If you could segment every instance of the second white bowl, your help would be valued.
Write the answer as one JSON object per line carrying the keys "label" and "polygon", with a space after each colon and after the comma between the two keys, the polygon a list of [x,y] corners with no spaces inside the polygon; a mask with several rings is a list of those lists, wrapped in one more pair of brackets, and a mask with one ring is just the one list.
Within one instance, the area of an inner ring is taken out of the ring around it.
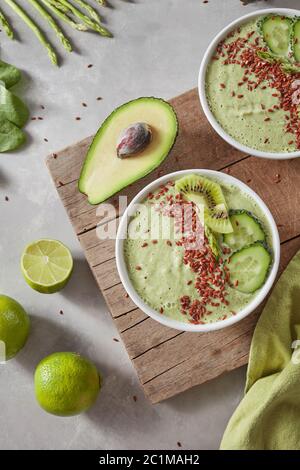
{"label": "second white bowl", "polygon": [[232,31],[248,20],[261,16],[272,14],[282,15],[290,17],[299,16],[300,14],[299,10],[279,8],[274,8],[270,9],[262,9],[245,15],[232,22],[228,25],[212,40],[205,53],[201,63],[198,80],[198,88],[200,100],[203,110],[208,120],[216,132],[228,143],[244,153],[264,158],[273,159],[290,159],[300,157],[300,151],[280,153],[273,153],[257,150],[246,146],[231,137],[222,127],[218,122],[211,111],[206,96],[206,74],[207,68],[218,44],[222,40]]}

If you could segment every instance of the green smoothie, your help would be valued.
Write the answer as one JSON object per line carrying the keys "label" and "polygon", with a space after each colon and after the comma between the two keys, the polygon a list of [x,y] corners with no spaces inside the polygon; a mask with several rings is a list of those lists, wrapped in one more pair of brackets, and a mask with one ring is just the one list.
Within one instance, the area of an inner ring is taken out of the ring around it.
{"label": "green smoothie", "polygon": [[[240,28],[235,30],[223,41],[219,44],[207,68],[206,79],[206,95],[209,106],[214,116],[226,133],[245,146],[265,152],[274,153],[294,152],[300,148],[298,100],[294,100],[297,96],[300,84],[298,81],[300,76],[291,52],[286,55],[273,54],[266,42],[267,34],[265,39],[262,33],[261,22],[267,23],[264,17],[244,23]],[[284,25],[279,24],[270,31],[276,37],[283,29],[283,34],[293,34],[284,31]],[[293,73],[287,72],[293,68]],[[272,18],[268,21],[272,23]]]}
{"label": "green smoothie", "polygon": [[[258,293],[259,289],[254,292],[240,292],[228,277],[228,259],[235,252],[224,243],[223,234],[211,231],[218,246],[219,254],[213,255],[207,236],[203,236],[203,245],[191,251],[191,247],[182,241],[183,234],[178,229],[178,218],[172,214],[172,208],[177,208],[178,202],[184,200],[184,207],[190,208],[195,211],[200,228],[206,223],[200,217],[197,206],[183,197],[179,198],[179,192],[172,181],[165,186],[150,194],[142,203],[128,225],[128,234],[124,244],[124,252],[129,276],[135,290],[144,302],[161,314],[183,322],[202,323],[211,323],[234,315],[247,305]],[[247,214],[251,214],[259,224],[263,231],[265,241],[270,247],[272,242],[268,223],[260,208],[251,197],[233,185],[220,185],[228,210],[238,211],[242,209]],[[199,269],[195,259],[201,259],[204,265],[213,266],[213,274]],[[222,292],[215,297],[210,294],[207,300],[205,296],[208,290],[212,292]],[[204,280],[209,275],[206,287],[202,288]],[[228,243],[232,241],[231,235],[227,233]],[[206,258],[202,256],[203,249],[207,251]],[[205,181],[214,181],[205,177]],[[214,286],[216,280],[219,287]],[[191,263],[191,253],[193,259]]]}

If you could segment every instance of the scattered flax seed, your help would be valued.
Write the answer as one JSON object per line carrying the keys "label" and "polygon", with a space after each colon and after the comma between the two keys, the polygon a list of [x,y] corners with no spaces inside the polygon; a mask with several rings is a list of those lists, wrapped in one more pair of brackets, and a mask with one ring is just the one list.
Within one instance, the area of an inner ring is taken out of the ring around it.
{"label": "scattered flax seed", "polygon": [[64,313],[63,310],[60,310],[59,313],[61,315],[65,314]]}
{"label": "scattered flax seed", "polygon": [[276,184],[281,182],[281,178],[280,174],[276,174],[274,180],[274,181]]}
{"label": "scattered flax seed", "polygon": [[267,122],[271,120],[268,116],[267,118],[264,119],[265,122]]}
{"label": "scattered flax seed", "polygon": [[143,243],[141,247],[144,248],[148,246],[148,243],[146,242],[144,243]]}
{"label": "scattered flax seed", "polygon": [[37,119],[42,121],[43,119],[44,118],[39,116]]}
{"label": "scattered flax seed", "polygon": [[234,284],[236,288],[239,284],[239,282],[237,279]]}
{"label": "scattered flax seed", "polygon": [[9,200],[8,196],[5,196],[5,201],[8,202]]}
{"label": "scattered flax seed", "polygon": [[270,143],[269,142],[269,138],[267,138],[264,140],[264,144]]}
{"label": "scattered flax seed", "polygon": [[114,337],[113,340],[115,342],[119,342],[119,340],[118,339]]}
{"label": "scattered flax seed", "polygon": [[46,138],[43,139],[45,140],[43,141],[48,142],[48,139]]}
{"label": "scattered flax seed", "polygon": [[223,83],[220,83],[220,87],[223,89],[227,88],[225,87],[227,86]]}
{"label": "scattered flax seed", "polygon": [[103,100],[102,99],[102,97],[97,97],[97,101]]}
{"label": "scattered flax seed", "polygon": [[45,106],[43,105],[40,106],[42,110],[45,110]]}
{"label": "scattered flax seed", "polygon": [[172,247],[172,242],[169,240],[166,241],[166,242],[168,246]]}
{"label": "scattered flax seed", "polygon": [[241,94],[237,95],[238,100],[239,99],[241,99],[245,96],[242,94]]}
{"label": "scattered flax seed", "polygon": [[137,265],[139,266],[137,266],[134,268],[138,271],[141,271],[142,270],[141,266]]}
{"label": "scattered flax seed", "polygon": [[87,68],[92,68],[93,66],[93,64],[88,64]]}
{"label": "scattered flax seed", "polygon": [[162,313],[163,315],[164,310],[162,306],[159,311],[161,315]]}
{"label": "scattered flax seed", "polygon": [[292,140],[288,142],[288,145],[290,145],[294,144],[294,141]]}
{"label": "scattered flax seed", "polygon": [[137,402],[137,396],[135,395],[132,397],[134,402]]}
{"label": "scattered flax seed", "polygon": [[129,298],[129,294],[127,293],[125,293],[125,298]]}
{"label": "scattered flax seed", "polygon": [[57,158],[57,154],[55,153],[53,153],[53,158],[56,159]]}
{"label": "scattered flax seed", "polygon": [[37,120],[37,118],[35,117],[31,117],[32,122],[33,121]]}
{"label": "scattered flax seed", "polygon": [[152,240],[152,244],[157,244],[158,242],[158,240]]}
{"label": "scattered flax seed", "polygon": [[192,284],[192,280],[189,280],[187,283],[187,285],[191,285]]}
{"label": "scattered flax seed", "polygon": [[266,108],[264,104],[261,104],[262,111],[263,110],[267,109]]}
{"label": "scattered flax seed", "polygon": [[84,101],[82,104],[83,107],[87,107],[87,105]]}
{"label": "scattered flax seed", "polygon": [[177,446],[181,448],[182,446],[181,442],[179,440],[177,443]]}
{"label": "scattered flax seed", "polygon": [[81,117],[77,116],[76,119],[77,121],[81,120]]}
{"label": "scattered flax seed", "polygon": [[235,91],[232,91],[231,94],[232,97],[235,97],[236,93],[235,95]]}

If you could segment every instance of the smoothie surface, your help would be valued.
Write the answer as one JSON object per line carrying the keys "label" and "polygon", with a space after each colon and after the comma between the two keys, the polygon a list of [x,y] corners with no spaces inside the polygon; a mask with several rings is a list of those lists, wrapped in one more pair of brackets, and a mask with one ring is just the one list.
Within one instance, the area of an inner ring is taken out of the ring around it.
{"label": "smoothie surface", "polygon": [[280,63],[270,63],[257,55],[258,51],[267,52],[267,48],[258,28],[259,18],[245,23],[228,35],[226,39],[219,44],[207,68],[206,77],[206,96],[212,113],[225,132],[237,141],[250,148],[272,153],[285,153],[298,151],[300,147],[298,105],[293,105],[292,100],[296,88],[300,87],[299,73],[285,73]]}

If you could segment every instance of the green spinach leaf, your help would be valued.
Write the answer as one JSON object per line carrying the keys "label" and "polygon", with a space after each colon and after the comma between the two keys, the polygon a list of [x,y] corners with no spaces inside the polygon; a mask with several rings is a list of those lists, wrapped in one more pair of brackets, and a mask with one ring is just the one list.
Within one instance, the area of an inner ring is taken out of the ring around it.
{"label": "green spinach leaf", "polygon": [[7,120],[13,123],[19,127],[23,127],[26,123],[28,119],[29,115],[29,111],[27,107],[20,98],[15,95],[9,90],[6,89],[4,82],[0,82],[0,121],[3,121]]}
{"label": "green spinach leaf", "polygon": [[14,124],[7,120],[0,120],[0,152],[4,152],[16,149],[22,145],[26,141],[26,137],[25,133]]}
{"label": "green spinach leaf", "polygon": [[0,60],[0,81],[4,81],[6,88],[10,88],[19,82],[21,78],[21,73],[17,68],[12,65],[8,64],[3,61]]}

